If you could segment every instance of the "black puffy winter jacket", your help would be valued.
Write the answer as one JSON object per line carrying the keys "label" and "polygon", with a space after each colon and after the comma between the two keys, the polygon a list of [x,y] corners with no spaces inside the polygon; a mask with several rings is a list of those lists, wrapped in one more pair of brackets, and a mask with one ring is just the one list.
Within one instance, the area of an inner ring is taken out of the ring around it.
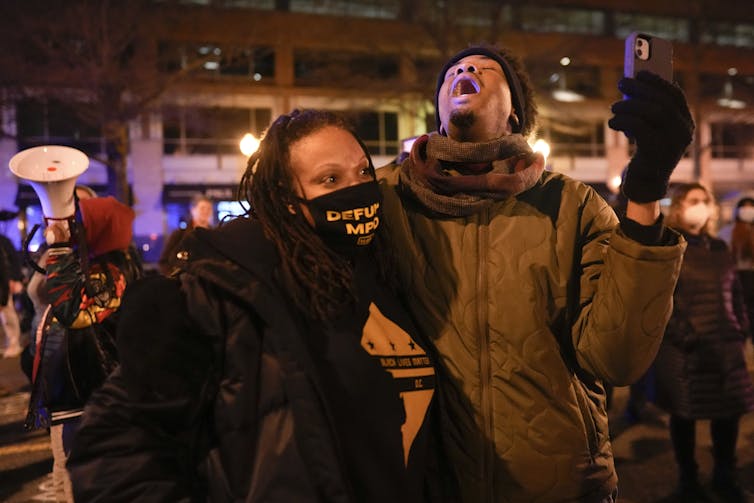
{"label": "black puffy winter jacket", "polygon": [[748,323],[743,304],[743,298],[733,258],[723,241],[706,235],[696,236],[686,235],[688,245],[674,295],[674,309],[655,363],[658,405],[673,414],[690,419],[712,419],[733,417],[754,409],[754,390],[746,365],[743,351],[745,338],[748,333]]}
{"label": "black puffy winter jacket", "polygon": [[179,278],[154,277],[136,284],[126,294],[117,338],[122,365],[89,401],[68,465],[77,501],[143,501],[352,502],[341,468],[335,437],[302,335],[305,329],[271,278],[278,257],[256,223],[242,219],[214,231],[198,231],[186,242],[190,258]]}

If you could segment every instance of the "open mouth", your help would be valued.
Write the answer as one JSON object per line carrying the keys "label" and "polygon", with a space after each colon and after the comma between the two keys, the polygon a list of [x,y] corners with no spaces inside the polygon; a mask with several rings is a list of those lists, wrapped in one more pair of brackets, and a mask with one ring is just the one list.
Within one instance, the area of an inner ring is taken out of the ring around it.
{"label": "open mouth", "polygon": [[453,83],[452,91],[451,95],[455,97],[464,95],[475,94],[479,93],[480,89],[478,83],[474,79],[467,76],[459,76]]}

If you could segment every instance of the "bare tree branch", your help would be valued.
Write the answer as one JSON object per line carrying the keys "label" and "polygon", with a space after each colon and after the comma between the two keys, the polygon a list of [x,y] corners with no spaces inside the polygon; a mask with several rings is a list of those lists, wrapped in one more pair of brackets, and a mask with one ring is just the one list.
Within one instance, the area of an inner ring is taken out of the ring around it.
{"label": "bare tree branch", "polygon": [[44,102],[79,103],[71,109],[80,121],[100,130],[107,147],[107,165],[111,190],[122,200],[127,200],[126,159],[128,152],[128,124],[154,105],[163,93],[210,59],[211,55],[196,55],[183,65],[173,68],[161,64],[156,35],[159,22],[170,22],[163,11],[159,20],[154,14],[155,4],[148,0],[68,0],[64,2],[45,0],[3,0],[0,4],[0,43],[4,49],[0,54],[0,86],[13,98],[25,97]]}

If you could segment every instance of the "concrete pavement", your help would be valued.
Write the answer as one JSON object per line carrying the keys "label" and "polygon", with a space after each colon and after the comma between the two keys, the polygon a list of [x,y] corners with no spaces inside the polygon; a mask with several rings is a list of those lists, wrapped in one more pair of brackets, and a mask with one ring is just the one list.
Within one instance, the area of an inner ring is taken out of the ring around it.
{"label": "concrete pavement", "polygon": [[[25,417],[29,394],[28,382],[20,369],[18,358],[0,359],[0,387],[6,390],[0,392],[0,501],[7,503],[22,503],[54,500],[50,489],[51,481],[49,475],[52,465],[52,457],[49,446],[49,437],[46,431],[24,432],[22,425]],[[651,405],[648,409],[645,422],[633,425],[627,424],[623,416],[629,388],[616,388],[610,414],[614,453],[620,481],[619,503],[669,503],[675,501],[671,496],[675,487],[677,475],[667,428],[668,416]],[[754,414],[748,414],[742,418],[738,446],[739,476],[750,502],[754,503]],[[708,422],[700,422],[697,432],[697,458],[704,481],[708,478],[712,468],[711,447]],[[748,346],[748,356],[752,358],[752,348]]]}
{"label": "concrete pavement", "polygon": [[19,358],[0,358],[0,501],[7,503],[20,503],[44,501],[56,501],[49,487],[50,483],[49,476],[52,466],[52,455],[50,450],[49,433],[45,430],[25,433],[23,426],[29,399],[29,386],[27,378],[20,369]]}

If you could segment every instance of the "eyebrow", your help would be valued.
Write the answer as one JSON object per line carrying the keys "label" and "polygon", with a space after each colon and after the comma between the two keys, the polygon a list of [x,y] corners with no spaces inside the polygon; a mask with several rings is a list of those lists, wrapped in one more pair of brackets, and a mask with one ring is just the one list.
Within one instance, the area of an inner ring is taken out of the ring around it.
{"label": "eyebrow", "polygon": [[[342,168],[349,169],[349,167],[339,163],[335,162],[329,162],[315,167],[314,170],[315,172],[313,176],[315,177],[321,176],[321,172],[330,170],[334,169],[338,169],[338,170]],[[369,162],[366,156],[362,156],[357,163],[358,167],[369,167]]]}

